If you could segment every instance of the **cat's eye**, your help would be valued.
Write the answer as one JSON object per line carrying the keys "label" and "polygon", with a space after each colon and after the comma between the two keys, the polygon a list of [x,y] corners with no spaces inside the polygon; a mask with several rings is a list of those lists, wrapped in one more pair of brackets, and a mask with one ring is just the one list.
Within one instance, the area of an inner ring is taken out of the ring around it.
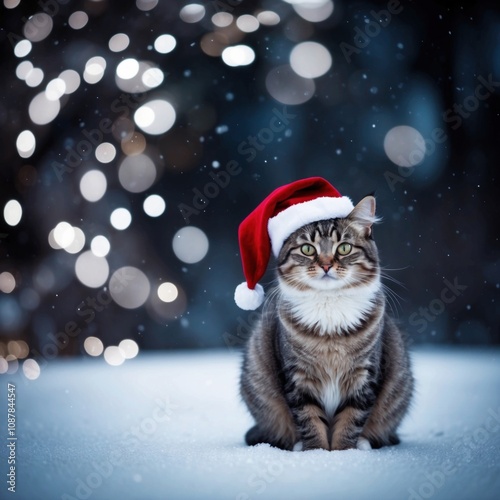
{"label": "cat's eye", "polygon": [[307,256],[311,256],[315,254],[316,252],[316,251],[315,247],[309,244],[305,244],[301,246],[301,249],[300,249],[303,254]]}
{"label": "cat's eye", "polygon": [[338,246],[337,250],[338,254],[344,256],[349,254],[352,250],[352,245],[348,243],[342,243]]}

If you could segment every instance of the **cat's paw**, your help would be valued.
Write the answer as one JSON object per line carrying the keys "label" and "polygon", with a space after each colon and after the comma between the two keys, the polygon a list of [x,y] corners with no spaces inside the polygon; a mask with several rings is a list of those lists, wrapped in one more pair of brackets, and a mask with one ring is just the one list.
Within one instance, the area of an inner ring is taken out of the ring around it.
{"label": "cat's paw", "polygon": [[302,441],[298,441],[293,447],[293,451],[303,451],[303,443]]}
{"label": "cat's paw", "polygon": [[366,451],[367,450],[371,450],[372,448],[368,439],[367,439],[363,437],[359,437],[357,443],[357,449]]}

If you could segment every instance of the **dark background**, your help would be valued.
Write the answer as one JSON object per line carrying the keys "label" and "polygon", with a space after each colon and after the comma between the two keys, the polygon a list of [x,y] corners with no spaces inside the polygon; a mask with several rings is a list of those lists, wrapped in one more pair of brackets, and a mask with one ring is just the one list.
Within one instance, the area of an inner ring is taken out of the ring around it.
{"label": "dark background", "polygon": [[[458,122],[458,107],[471,97],[482,78],[500,83],[500,11],[493,2],[438,2],[401,0],[402,9],[348,61],[342,51],[342,43],[354,44],[355,28],[364,30],[374,11],[387,8],[387,2],[334,1],[334,13],[324,22],[312,23],[301,19],[290,4],[280,0],[234,2],[204,2],[206,12],[203,20],[189,25],[178,17],[184,2],[163,1],[150,11],[139,10],[134,2],[58,2],[52,31],[23,58],[14,57],[13,47],[22,36],[26,18],[44,9],[35,2],[23,2],[14,9],[1,8],[1,91],[0,208],[13,198],[22,203],[22,222],[11,228],[0,215],[0,271],[13,274],[17,287],[10,293],[0,293],[1,356],[7,356],[9,340],[25,340],[33,357],[56,338],[70,321],[83,330],[58,349],[59,355],[83,354],[83,340],[90,335],[101,338],[105,347],[130,337],[144,350],[241,346],[257,314],[239,310],[233,302],[234,287],[243,280],[237,241],[237,224],[273,189],[298,178],[323,175],[354,202],[374,191],[383,222],[374,231],[387,277],[384,282],[395,295],[391,310],[416,343],[499,344],[497,299],[500,280],[497,231],[499,211],[495,184],[499,162],[500,84]],[[115,136],[105,136],[119,151],[114,161],[101,166],[91,154],[59,181],[52,165],[65,159],[66,149],[81,140],[82,126],[91,131],[106,117],[116,125],[123,114],[131,116],[135,108],[114,112],[111,104],[124,93],[115,83],[116,65],[126,57],[153,62],[166,76],[160,87],[131,96],[137,102],[162,97],[176,108],[176,124],[163,135],[144,135],[158,174],[155,183],[145,192],[131,193],[122,188],[117,172],[124,155]],[[107,258],[111,273],[125,265],[142,269],[151,284],[151,294],[143,306],[129,310],[111,302],[87,324],[78,313],[80,303],[106,289],[85,287],[74,274],[77,256],[49,247],[48,232],[63,220],[84,230],[87,250],[92,237],[102,233],[112,242]],[[334,59],[330,71],[315,80],[315,95],[304,104],[285,106],[294,117],[251,161],[240,144],[269,126],[272,117],[286,108],[266,90],[266,77],[273,68],[287,63],[293,46],[308,39],[324,44]],[[209,56],[199,47],[203,36],[214,31],[211,16],[222,9],[236,16],[266,9],[279,13],[281,23],[241,35],[239,41],[255,50],[255,62],[245,67],[228,67],[220,57]],[[29,102],[61,71],[72,68],[82,76],[86,60],[99,54],[108,62],[103,79],[94,85],[82,81],[76,92],[61,98],[61,111],[48,125],[34,125],[28,113]],[[411,170],[398,168],[384,153],[384,134],[397,125],[413,126],[428,140],[438,127],[444,130],[446,141],[429,144],[424,160]],[[207,255],[198,263],[188,265],[177,258],[172,249],[173,234],[188,224],[203,230],[210,244]],[[178,205],[193,205],[194,189],[205,190],[211,174],[221,172],[231,160],[240,167],[227,186],[185,222]],[[80,195],[79,182],[85,172],[97,168],[105,173],[108,185],[105,197],[91,204]],[[16,67],[24,59],[43,69],[44,81],[32,89],[15,76]],[[36,152],[25,160],[16,153],[16,137],[27,128],[36,136]],[[177,300],[157,308],[156,288],[163,281],[174,282],[180,291]],[[141,206],[149,194],[161,194],[168,206],[158,218],[147,217]],[[129,208],[133,222],[124,232],[113,229],[108,216],[117,207]],[[172,53],[160,54],[151,48],[155,38],[164,33],[172,34],[178,43]],[[130,37],[129,47],[115,54],[108,49],[109,38],[120,31]],[[79,9],[88,13],[90,22],[78,31],[68,26],[68,16]],[[441,299],[448,282],[460,286],[455,295],[445,304]],[[273,279],[271,262],[263,284]]]}

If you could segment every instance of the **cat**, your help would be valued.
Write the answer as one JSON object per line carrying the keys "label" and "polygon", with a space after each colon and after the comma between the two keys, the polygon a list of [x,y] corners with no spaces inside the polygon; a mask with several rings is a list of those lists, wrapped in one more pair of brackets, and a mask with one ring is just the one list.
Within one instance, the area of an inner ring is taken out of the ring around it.
{"label": "cat", "polygon": [[286,450],[324,450],[373,449],[400,443],[396,430],[410,405],[414,384],[405,336],[386,312],[386,299],[382,288],[377,248],[372,236],[372,226],[376,221],[374,196],[367,196],[358,203],[347,217],[318,221],[304,226],[292,233],[282,246],[277,259],[277,285],[265,303],[261,317],[249,339],[244,353],[240,387],[241,395],[256,423],[245,435],[247,445],[265,443]]}

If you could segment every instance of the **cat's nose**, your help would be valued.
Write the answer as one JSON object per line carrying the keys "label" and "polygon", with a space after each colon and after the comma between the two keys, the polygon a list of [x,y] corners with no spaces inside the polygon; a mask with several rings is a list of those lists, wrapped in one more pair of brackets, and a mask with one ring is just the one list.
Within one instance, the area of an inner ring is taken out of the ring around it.
{"label": "cat's nose", "polygon": [[325,274],[328,273],[328,272],[332,266],[333,265],[323,265],[321,266],[325,273]]}

